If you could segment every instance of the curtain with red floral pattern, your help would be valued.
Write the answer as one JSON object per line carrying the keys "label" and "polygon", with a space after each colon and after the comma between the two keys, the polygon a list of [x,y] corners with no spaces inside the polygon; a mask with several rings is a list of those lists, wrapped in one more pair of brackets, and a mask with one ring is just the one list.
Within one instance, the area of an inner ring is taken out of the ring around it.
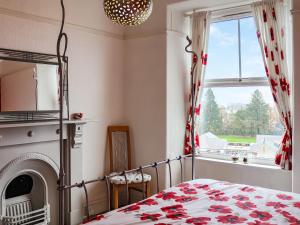
{"label": "curtain with red floral pattern", "polygon": [[[199,148],[200,144],[200,138],[198,133],[199,127],[199,120],[201,105],[200,101],[201,99],[201,94],[203,85],[205,68],[207,63],[207,50],[208,40],[210,25],[210,12],[197,12],[192,15],[191,25],[192,39],[192,50],[198,55],[199,59],[194,71],[194,78],[193,82],[194,94],[194,107],[195,111],[194,115],[195,127],[194,131],[195,143],[195,149]],[[192,152],[191,136],[192,108],[192,97],[190,92],[189,97],[189,103],[188,116],[186,125],[186,129],[184,149],[184,154],[191,154]],[[194,55],[192,58],[192,67],[196,63]]]}
{"label": "curtain with red floral pattern", "polygon": [[264,0],[261,2],[252,3],[252,7],[258,31],[257,33],[263,56],[267,75],[271,89],[282,123],[285,128],[285,133],[283,136],[281,144],[275,160],[276,164],[281,166],[281,168],[288,170],[292,170],[292,129],[290,85],[289,73],[288,70],[287,55],[285,27],[286,22],[285,6],[283,0]]}

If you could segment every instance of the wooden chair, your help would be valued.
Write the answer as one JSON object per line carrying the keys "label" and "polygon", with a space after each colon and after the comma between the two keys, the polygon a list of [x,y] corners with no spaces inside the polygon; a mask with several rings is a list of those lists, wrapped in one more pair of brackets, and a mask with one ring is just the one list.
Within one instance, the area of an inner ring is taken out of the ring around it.
{"label": "wooden chair", "polygon": [[[131,166],[131,151],[129,130],[129,126],[109,126],[108,129],[109,149],[110,161],[110,173],[119,172],[132,169]],[[127,181],[129,189],[129,202],[130,200],[130,192],[132,189],[143,193],[143,196],[150,197],[151,193],[150,190],[150,186],[151,176],[144,173],[144,183],[141,175],[141,173],[137,173],[126,174]],[[126,181],[124,176],[115,176],[110,179],[111,186],[112,190],[113,208],[116,209],[119,207],[119,191],[126,188]],[[145,190],[145,193],[142,191]]]}

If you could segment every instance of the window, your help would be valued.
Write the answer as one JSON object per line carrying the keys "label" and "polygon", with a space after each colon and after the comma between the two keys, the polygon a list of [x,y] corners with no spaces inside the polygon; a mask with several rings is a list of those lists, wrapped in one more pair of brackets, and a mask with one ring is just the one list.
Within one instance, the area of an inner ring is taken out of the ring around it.
{"label": "window", "polygon": [[261,51],[256,35],[256,28],[254,18],[250,16],[230,20],[211,23],[208,51],[208,61],[205,78],[205,87],[202,96],[202,104],[200,120],[200,126],[201,142],[199,154],[203,156],[230,160],[234,157],[238,156],[241,161],[245,156],[249,161],[255,163],[270,164],[274,164],[275,155],[279,147],[284,129],[280,121],[267,79],[264,67]]}

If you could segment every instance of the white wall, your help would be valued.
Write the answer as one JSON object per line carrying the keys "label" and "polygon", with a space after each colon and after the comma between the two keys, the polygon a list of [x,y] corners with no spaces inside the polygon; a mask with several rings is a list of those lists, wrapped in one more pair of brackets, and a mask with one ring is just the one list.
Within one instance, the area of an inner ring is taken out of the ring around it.
{"label": "white wall", "polygon": [[[106,131],[107,125],[122,123],[124,120],[124,79],[123,73],[124,63],[124,54],[123,29],[111,23],[104,15],[101,5],[101,1],[95,0],[88,0],[89,4],[84,0],[66,0],[67,18],[67,22],[66,31],[69,36],[69,46],[67,54],[69,57],[69,78],[70,100],[70,113],[83,112],[85,117],[99,121],[95,123],[90,123],[84,127],[85,131],[83,153],[84,178],[89,179],[104,175],[106,147]],[[21,0],[0,0],[0,25],[1,29],[0,44],[0,48],[7,48],[55,54],[56,48],[56,40],[59,29],[59,20],[60,12],[59,1],[33,0],[19,1]],[[99,210],[100,204],[106,203],[105,192],[104,186],[94,185],[89,186],[91,202],[95,203],[91,211]]]}
{"label": "white wall", "polygon": [[167,17],[171,15],[167,12],[167,8],[169,4],[175,3],[183,1],[190,1],[188,0],[153,0],[153,10],[152,14],[148,20],[143,24],[141,26],[133,27],[125,29],[125,30],[124,34],[126,39],[132,39],[141,38],[154,35],[161,34],[166,34],[166,29],[168,20]]}
{"label": "white wall", "polygon": [[[88,3],[84,0],[64,0],[66,8],[66,21],[69,25],[79,27],[83,30],[87,31],[93,29],[94,32],[109,36],[122,37],[124,32],[124,29],[117,25],[113,25],[109,19],[105,16],[102,5],[102,1],[96,0],[89,0]],[[30,17],[35,20],[39,17],[50,23],[55,24],[60,22],[61,12],[60,1],[34,0],[28,0],[24,1],[18,0],[0,0],[0,8],[1,14],[13,15],[17,17],[23,17],[25,16]]]}
{"label": "white wall", "polygon": [[[154,0],[154,6],[153,13],[148,21],[141,26],[135,28],[131,28],[125,31],[125,90],[125,105],[127,122],[131,128],[133,143],[133,166],[138,166],[147,163],[163,160],[167,157],[166,146],[166,135],[167,129],[166,125],[167,111],[167,105],[166,100],[167,92],[166,88],[167,54],[167,35],[166,31],[167,17],[167,3],[176,2],[179,0]],[[168,184],[165,181],[165,168],[161,166],[160,181],[160,187],[163,188]],[[154,185],[151,190],[156,190]]]}
{"label": "white wall", "polygon": [[[278,168],[256,165],[246,165],[238,163],[237,164],[220,160],[200,159],[196,159],[196,178],[204,178],[220,180],[227,181],[235,183],[245,184],[263,187],[273,189],[285,191],[292,191],[292,173],[289,171],[282,170]],[[190,180],[191,177],[191,163],[188,158],[185,169],[185,177]]]}
{"label": "white wall", "polygon": [[[142,38],[130,39],[125,41],[126,48],[125,65],[126,76],[125,85],[126,92],[125,99],[127,121],[131,129],[133,154],[133,167],[153,162],[158,160],[162,160],[166,158],[165,144],[166,118],[166,101],[165,92],[166,80],[165,76],[166,54],[165,50],[166,38],[165,34],[160,34]],[[164,185],[164,177],[161,175],[161,185]]]}
{"label": "white wall", "polygon": [[[179,32],[168,31],[167,38],[167,82],[166,86],[167,98],[167,141],[166,149],[167,153],[167,157],[174,158],[182,154],[184,147],[185,128],[186,122],[186,117],[188,105],[187,106],[189,91],[189,84],[188,79],[189,77],[188,64],[187,60],[189,59],[187,55],[184,50],[186,43],[185,35],[178,33]],[[180,181],[180,168],[178,164],[173,165],[172,170],[174,177],[172,182],[177,183]]]}

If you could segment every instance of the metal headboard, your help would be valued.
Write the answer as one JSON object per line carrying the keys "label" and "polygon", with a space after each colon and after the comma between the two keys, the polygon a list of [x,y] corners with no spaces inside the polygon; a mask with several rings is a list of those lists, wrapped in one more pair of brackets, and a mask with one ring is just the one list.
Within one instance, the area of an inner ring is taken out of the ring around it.
{"label": "metal headboard", "polygon": [[[183,167],[182,160],[186,158],[189,158],[193,155],[189,154],[191,155],[187,155],[179,156],[173,159],[168,159],[143,166],[133,169],[112,174],[113,175],[108,175],[91,180],[87,181],[83,181],[79,183],[76,183],[72,185],[67,185],[58,188],[59,191],[63,191],[68,190],[75,188],[83,188],[84,190],[86,205],[86,213],[87,217],[85,222],[95,219],[95,217],[91,217],[89,209],[90,209],[89,195],[86,186],[89,184],[99,182],[105,182],[107,191],[108,211],[112,210],[111,209],[111,205],[110,184],[110,178],[117,176],[124,176],[126,184],[126,198],[127,204],[130,204],[129,199],[129,188],[127,176],[128,173],[136,172],[140,172],[142,177],[142,182],[144,182],[144,170],[150,168],[155,169],[156,179],[157,192],[159,192],[159,178],[158,167],[162,165],[167,165],[169,169],[169,185],[171,188],[173,184],[172,181],[172,175],[171,162],[178,161],[180,162],[180,169],[181,173],[180,174],[180,179],[182,183],[183,181]],[[143,199],[145,199],[145,187],[143,184]]]}

